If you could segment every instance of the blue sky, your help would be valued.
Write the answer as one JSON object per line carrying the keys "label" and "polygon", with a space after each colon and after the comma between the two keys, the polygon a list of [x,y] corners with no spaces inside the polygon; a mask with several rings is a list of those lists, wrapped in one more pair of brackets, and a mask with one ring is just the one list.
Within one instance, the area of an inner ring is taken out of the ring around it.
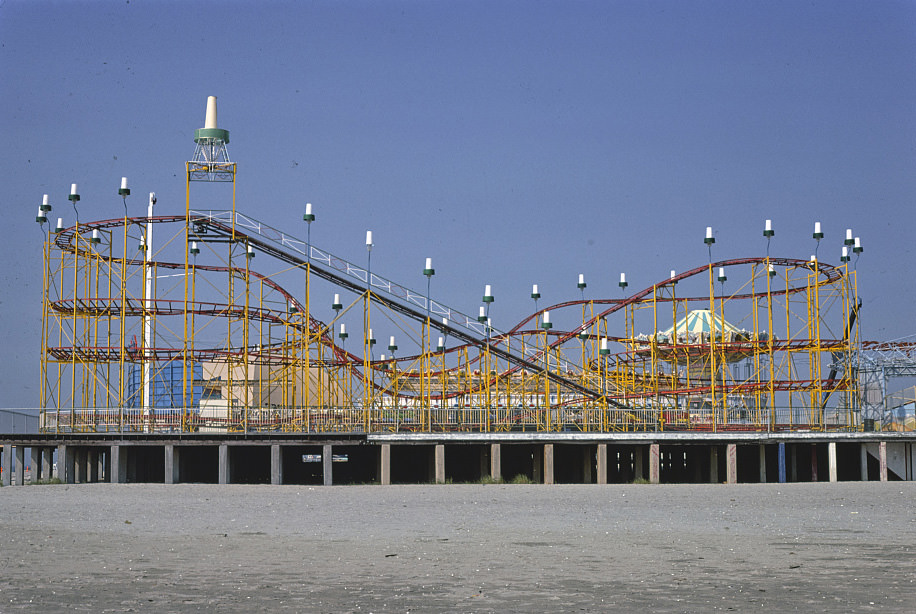
{"label": "blue sky", "polygon": [[[206,96],[218,95],[220,126],[231,131],[230,154],[238,164],[238,209],[275,226],[295,229],[308,200],[318,216],[312,241],[344,258],[363,262],[365,230],[374,232],[373,270],[411,287],[422,288],[424,257],[435,260],[434,294],[445,303],[474,314],[485,284],[494,286],[494,323],[505,329],[531,312],[530,285],[537,282],[546,302],[575,299],[577,275],[584,272],[591,296],[617,296],[621,270],[635,289],[706,262],[703,232],[711,224],[717,233],[715,259],[764,254],[763,220],[774,220],[774,256],[806,258],[813,252],[812,223],[820,219],[827,235],[820,258],[836,264],[844,228],[852,227],[866,247],[858,266],[864,338],[891,339],[916,333],[913,232],[916,227],[916,2],[414,2],[53,2],[0,1],[0,204],[9,224],[0,252],[0,333],[7,361],[0,373],[0,407],[33,406],[38,400],[42,236],[33,219],[42,194],[49,192],[56,216],[73,223],[66,197],[71,183],[80,183],[82,220],[117,217],[123,209],[115,190],[126,175],[136,196],[128,203],[142,215],[146,191],[157,191],[161,213],[184,211],[184,163],[193,153],[193,131],[203,126]],[[195,207],[225,208],[216,192],[200,191]]]}

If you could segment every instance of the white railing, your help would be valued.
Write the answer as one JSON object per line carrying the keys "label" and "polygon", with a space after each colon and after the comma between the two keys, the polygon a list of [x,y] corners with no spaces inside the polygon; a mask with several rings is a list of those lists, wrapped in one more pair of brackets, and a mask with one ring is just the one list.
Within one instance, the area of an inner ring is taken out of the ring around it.
{"label": "white railing", "polygon": [[[428,300],[425,294],[415,291],[374,273],[370,274],[368,270],[277,229],[237,212],[235,216],[235,226],[247,234],[254,235],[283,249],[294,252],[307,259],[326,266],[366,285],[368,278],[372,291],[419,308],[425,312],[428,306],[430,315],[439,319],[446,318],[450,326],[460,327],[479,336],[486,336],[486,325],[458,310],[433,300]],[[192,219],[206,219],[228,225],[232,225],[232,211],[199,211],[191,210]],[[503,333],[490,326],[491,336],[498,336]]]}
{"label": "white railing", "polygon": [[122,433],[219,432],[326,432],[365,433],[368,424],[369,432],[443,432],[454,431],[493,432],[519,430],[575,430],[592,432],[645,431],[665,430],[714,431],[856,430],[860,427],[855,413],[843,411],[829,411],[803,415],[800,410],[782,407],[739,414],[734,411],[656,407],[606,408],[586,403],[547,408],[542,406],[497,404],[488,407],[472,402],[443,407],[387,406],[368,409],[356,407],[256,408],[211,409],[163,408],[148,410],[133,408],[92,408],[69,410],[44,410],[41,423],[42,432],[118,432]]}

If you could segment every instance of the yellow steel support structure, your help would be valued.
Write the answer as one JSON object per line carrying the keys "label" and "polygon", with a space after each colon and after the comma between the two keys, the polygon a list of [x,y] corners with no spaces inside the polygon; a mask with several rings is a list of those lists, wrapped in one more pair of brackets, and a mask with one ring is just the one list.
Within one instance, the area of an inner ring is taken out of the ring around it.
{"label": "yellow steel support structure", "polygon": [[[196,211],[191,205],[192,164],[188,162],[185,214],[119,218],[79,224],[49,235],[42,247],[44,262],[41,337],[41,429],[52,432],[100,431],[303,432],[581,431],[859,429],[855,354],[858,338],[856,270],[849,266],[771,257],[711,262],[619,299],[578,299],[549,307],[551,329],[540,310],[506,332],[432,304],[427,292],[413,293],[362,269],[235,211],[235,164],[222,169],[232,186],[232,205],[223,211]],[[312,299],[317,287],[323,297],[340,294],[348,305],[327,321],[318,320]],[[372,341],[398,335],[400,350],[376,357]],[[350,353],[334,334],[344,322],[360,349]],[[717,288],[714,269],[727,269],[729,283]],[[155,226],[157,243],[141,249]],[[449,348],[433,345],[437,330]]]}

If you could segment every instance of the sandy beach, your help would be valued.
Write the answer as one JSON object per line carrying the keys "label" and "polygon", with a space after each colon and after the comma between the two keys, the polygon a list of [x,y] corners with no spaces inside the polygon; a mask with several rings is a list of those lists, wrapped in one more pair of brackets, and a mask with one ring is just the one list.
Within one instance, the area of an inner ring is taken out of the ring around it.
{"label": "sandy beach", "polygon": [[0,488],[0,612],[209,612],[412,612],[793,611],[914,611],[916,601],[916,483],[552,486],[532,485],[360,486],[333,487],[210,485],[49,485]]}

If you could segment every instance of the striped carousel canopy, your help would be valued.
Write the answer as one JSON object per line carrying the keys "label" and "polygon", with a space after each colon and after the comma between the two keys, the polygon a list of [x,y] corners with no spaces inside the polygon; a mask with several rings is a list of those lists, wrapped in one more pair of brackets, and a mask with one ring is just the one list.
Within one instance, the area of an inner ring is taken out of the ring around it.
{"label": "striped carousel canopy", "polygon": [[734,338],[740,333],[744,332],[726,321],[720,314],[715,316],[708,310],[692,310],[672,327],[659,333],[660,337],[671,338],[675,333],[679,336],[690,335],[705,333],[710,334],[713,330],[714,325],[716,337],[729,338]]}

